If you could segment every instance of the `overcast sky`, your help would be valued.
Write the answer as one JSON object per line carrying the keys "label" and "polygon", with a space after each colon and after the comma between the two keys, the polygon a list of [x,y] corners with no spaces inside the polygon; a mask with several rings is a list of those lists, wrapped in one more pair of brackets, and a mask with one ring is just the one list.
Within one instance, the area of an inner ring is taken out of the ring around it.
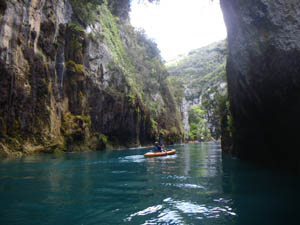
{"label": "overcast sky", "polygon": [[223,40],[227,36],[222,14],[218,0],[210,1],[212,0],[160,0],[160,4],[152,4],[148,3],[144,4],[138,4],[138,0],[133,0],[132,3],[130,16],[132,25],[138,28],[144,28],[147,34],[150,38],[154,39],[161,51],[162,57],[167,61],[172,59],[181,54],[186,54],[191,50],[205,46],[216,41]]}

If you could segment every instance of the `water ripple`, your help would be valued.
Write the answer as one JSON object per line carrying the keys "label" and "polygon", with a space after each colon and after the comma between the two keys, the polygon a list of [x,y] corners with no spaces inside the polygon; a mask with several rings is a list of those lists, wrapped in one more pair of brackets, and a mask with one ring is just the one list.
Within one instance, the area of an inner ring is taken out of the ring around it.
{"label": "water ripple", "polygon": [[141,163],[145,161],[145,159],[143,155],[131,155],[133,156],[120,157],[118,158],[119,162],[124,163],[130,163],[134,162],[137,163]]}
{"label": "water ripple", "polygon": [[220,217],[221,214],[225,215],[236,216],[236,213],[233,212],[231,207],[227,206],[217,206],[217,207],[205,205],[206,204],[199,205],[191,202],[183,201],[175,201],[170,198],[168,198],[164,200],[164,201],[173,207],[186,214],[200,214],[198,218],[204,218],[202,217],[211,218],[216,218]]}
{"label": "water ripple", "polygon": [[197,189],[202,189],[206,190],[207,189],[203,186],[194,184],[175,184],[167,183],[163,183],[163,185],[167,186],[171,186],[180,188],[184,188]]}
{"label": "water ripple", "polygon": [[168,179],[181,180],[186,180],[190,178],[189,176],[183,176],[173,175],[169,175],[165,177]]}
{"label": "water ripple", "polygon": [[0,160],[0,224],[17,225],[21,224],[40,225],[62,225],[66,224],[79,225],[117,224],[144,225],[192,224],[215,225],[241,225],[266,224],[279,225],[286,224],[291,225],[299,223],[297,214],[300,185],[293,178],[285,177],[285,174],[278,174],[273,171],[267,172],[220,153],[219,145],[211,144],[200,144],[186,145],[179,149],[175,156],[156,158],[144,158],[143,154],[148,150],[101,151],[94,153],[86,153],[66,154],[62,156],[41,155],[4,162]]}
{"label": "water ripple", "polygon": [[131,221],[133,217],[138,216],[144,216],[150,214],[155,213],[161,209],[162,209],[162,205],[158,205],[156,206],[152,206],[147,208],[143,210],[130,215],[129,217],[124,220],[125,221],[129,222]]}
{"label": "water ripple", "polygon": [[151,220],[149,221],[151,222],[155,222],[161,224],[174,224],[176,225],[183,224],[183,218],[177,211],[166,209],[160,214],[159,215],[157,219]]}
{"label": "water ripple", "polygon": [[[183,201],[174,200],[171,198],[167,198],[163,200],[163,204],[158,205],[149,207],[143,210],[136,212],[132,214],[123,221],[126,222],[134,222],[133,219],[139,220],[143,217],[146,219],[143,225],[162,224],[184,224],[188,218],[193,218],[198,220],[211,219],[217,219],[223,216],[236,216],[237,214],[233,211],[231,207],[227,205],[222,205],[214,206],[213,202],[219,201],[219,203],[229,204],[231,202],[230,200],[220,199],[214,200],[211,205],[205,204],[201,204],[201,205],[188,201],[181,200]],[[148,219],[150,215],[152,218]]]}

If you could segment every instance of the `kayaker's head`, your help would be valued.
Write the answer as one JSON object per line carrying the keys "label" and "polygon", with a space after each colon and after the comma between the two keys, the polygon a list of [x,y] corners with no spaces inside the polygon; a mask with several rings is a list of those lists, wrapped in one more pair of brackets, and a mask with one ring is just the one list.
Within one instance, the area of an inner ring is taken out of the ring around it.
{"label": "kayaker's head", "polygon": [[155,144],[156,145],[160,144],[156,141]]}

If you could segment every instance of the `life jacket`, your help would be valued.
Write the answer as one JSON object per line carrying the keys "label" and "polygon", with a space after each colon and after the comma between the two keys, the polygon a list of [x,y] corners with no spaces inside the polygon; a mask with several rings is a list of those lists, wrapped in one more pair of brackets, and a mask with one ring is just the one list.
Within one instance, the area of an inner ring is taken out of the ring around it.
{"label": "life jacket", "polygon": [[161,147],[159,146],[154,146],[154,151],[159,152],[161,152]]}

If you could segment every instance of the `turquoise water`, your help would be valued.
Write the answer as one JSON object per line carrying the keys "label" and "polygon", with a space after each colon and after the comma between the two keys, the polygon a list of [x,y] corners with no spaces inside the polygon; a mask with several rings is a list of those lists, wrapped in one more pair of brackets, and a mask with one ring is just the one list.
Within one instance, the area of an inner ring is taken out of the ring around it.
{"label": "turquoise water", "polygon": [[131,149],[120,151],[113,151],[86,153],[74,153],[62,155],[43,155],[26,157],[21,159],[7,160],[0,161],[0,224],[40,225],[54,225],[139,224],[194,224],[215,225],[222,224],[251,225],[300,224],[299,203],[299,183],[297,178],[259,168],[242,162],[228,155],[222,155],[219,143],[202,143],[174,147],[178,150],[176,155],[156,158],[144,158],[143,155],[148,149]]}

